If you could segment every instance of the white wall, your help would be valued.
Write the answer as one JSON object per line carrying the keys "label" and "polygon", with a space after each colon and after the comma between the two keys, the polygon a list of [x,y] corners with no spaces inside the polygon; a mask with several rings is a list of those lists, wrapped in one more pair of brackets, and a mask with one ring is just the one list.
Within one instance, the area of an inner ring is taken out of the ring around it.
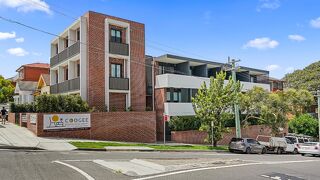
{"label": "white wall", "polygon": [[174,116],[191,116],[195,115],[194,109],[193,108],[192,103],[164,103],[164,111],[165,115]]}

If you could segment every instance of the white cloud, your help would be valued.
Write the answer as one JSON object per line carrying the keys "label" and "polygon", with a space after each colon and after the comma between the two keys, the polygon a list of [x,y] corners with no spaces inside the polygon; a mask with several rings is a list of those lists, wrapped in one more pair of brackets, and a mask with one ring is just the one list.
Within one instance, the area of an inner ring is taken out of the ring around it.
{"label": "white cloud", "polygon": [[320,28],[320,17],[319,17],[315,19],[313,19],[310,21],[310,25],[314,28]]}
{"label": "white cloud", "polygon": [[286,73],[292,73],[294,71],[294,67],[287,67],[285,70]]}
{"label": "white cloud", "polygon": [[15,38],[16,37],[16,33],[13,31],[14,32],[9,33],[11,32],[0,32],[0,40],[9,39]]}
{"label": "white cloud", "polygon": [[258,8],[257,6],[257,11],[259,12],[263,9],[269,9],[273,10],[278,9],[281,5],[280,0],[260,0],[259,3]]}
{"label": "white cloud", "polygon": [[7,50],[8,53],[15,56],[25,56],[29,54],[29,52],[28,52],[22,48],[18,47],[19,48],[11,48]]}
{"label": "white cloud", "polygon": [[17,38],[14,40],[18,43],[20,43],[24,42],[24,38],[22,37],[21,38]]}
{"label": "white cloud", "polygon": [[32,55],[37,56],[41,56],[42,54],[43,53],[36,52],[32,52]]}
{"label": "white cloud", "polygon": [[261,38],[257,38],[249,41],[242,47],[246,49],[247,48],[266,49],[268,49],[277,47],[279,44],[279,42],[275,40],[273,40],[267,37],[263,37]]}
{"label": "white cloud", "polygon": [[292,35],[288,35],[288,38],[291,40],[296,41],[300,41],[298,42],[306,40],[303,36],[296,34]]}
{"label": "white cloud", "polygon": [[267,71],[274,71],[280,69],[280,66],[276,64],[271,64],[273,65],[268,65],[266,68]]}
{"label": "white cloud", "polygon": [[0,0],[0,7],[6,7],[13,8],[17,9],[18,12],[25,12],[40,11],[44,12],[48,14],[52,14],[52,13],[48,4],[42,0]]}

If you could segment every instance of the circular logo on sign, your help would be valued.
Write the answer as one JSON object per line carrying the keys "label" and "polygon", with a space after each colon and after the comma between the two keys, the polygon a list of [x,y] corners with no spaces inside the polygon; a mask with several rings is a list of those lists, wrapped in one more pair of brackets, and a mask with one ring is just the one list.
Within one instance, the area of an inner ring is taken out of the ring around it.
{"label": "circular logo on sign", "polygon": [[53,123],[54,122],[58,122],[59,120],[59,116],[58,115],[54,115],[52,118]]}

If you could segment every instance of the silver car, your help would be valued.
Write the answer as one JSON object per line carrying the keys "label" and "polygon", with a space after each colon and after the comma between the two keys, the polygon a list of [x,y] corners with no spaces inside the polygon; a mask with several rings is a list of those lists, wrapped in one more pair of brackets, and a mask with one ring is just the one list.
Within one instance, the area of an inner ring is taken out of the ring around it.
{"label": "silver car", "polygon": [[229,144],[229,151],[232,152],[241,152],[249,154],[254,153],[264,154],[268,151],[267,150],[265,146],[260,144],[259,142],[254,139],[248,138],[232,138]]}

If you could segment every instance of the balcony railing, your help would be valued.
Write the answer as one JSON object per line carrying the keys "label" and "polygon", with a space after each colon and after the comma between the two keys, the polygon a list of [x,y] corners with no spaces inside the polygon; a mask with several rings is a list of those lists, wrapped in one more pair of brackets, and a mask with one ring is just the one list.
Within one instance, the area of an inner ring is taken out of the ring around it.
{"label": "balcony railing", "polygon": [[110,77],[109,80],[109,88],[115,90],[129,90],[129,79],[127,78],[118,78]]}
{"label": "balcony railing", "polygon": [[69,92],[77,90],[81,89],[80,88],[80,79],[79,77],[71,80],[69,80],[65,81],[61,83],[60,83],[50,86],[50,93],[53,94],[57,94]]}
{"label": "balcony railing", "polygon": [[117,54],[127,56],[129,55],[129,46],[128,44],[113,42],[110,41],[109,44],[109,52],[113,54]]}
{"label": "balcony railing", "polygon": [[50,63],[51,67],[56,65],[57,64],[58,64],[65,61],[66,60],[80,53],[80,43],[79,41],[75,43],[69,47],[65,49],[61,52],[56,55],[50,59]]}

